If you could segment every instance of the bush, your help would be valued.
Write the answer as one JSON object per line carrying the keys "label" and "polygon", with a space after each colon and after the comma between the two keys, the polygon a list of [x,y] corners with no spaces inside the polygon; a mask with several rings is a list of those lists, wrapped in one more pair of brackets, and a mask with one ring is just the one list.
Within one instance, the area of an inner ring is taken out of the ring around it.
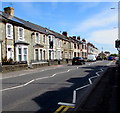
{"label": "bush", "polygon": [[7,65],[14,64],[14,62],[12,58],[7,59],[7,55],[6,57],[2,58],[2,63],[3,65]]}

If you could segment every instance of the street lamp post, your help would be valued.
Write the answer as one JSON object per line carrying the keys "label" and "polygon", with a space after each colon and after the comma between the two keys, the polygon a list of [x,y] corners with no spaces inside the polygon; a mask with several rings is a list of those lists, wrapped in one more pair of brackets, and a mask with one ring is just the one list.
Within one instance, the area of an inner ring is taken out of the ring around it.
{"label": "street lamp post", "polygon": [[[118,38],[115,42],[115,47],[117,48],[119,57],[118,64],[120,67],[120,20],[119,22],[120,18],[120,0],[118,3],[118,9],[117,7],[118,11]],[[113,9],[117,9],[115,8],[110,8]]]}

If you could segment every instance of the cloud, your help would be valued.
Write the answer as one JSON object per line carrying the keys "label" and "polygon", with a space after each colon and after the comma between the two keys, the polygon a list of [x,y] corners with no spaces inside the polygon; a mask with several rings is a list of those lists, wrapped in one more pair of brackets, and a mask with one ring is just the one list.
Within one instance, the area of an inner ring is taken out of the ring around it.
{"label": "cloud", "polygon": [[71,31],[71,32],[75,34],[75,33],[80,32],[86,32],[90,30],[102,27],[106,27],[112,25],[110,24],[114,25],[112,24],[117,24],[118,22],[118,15],[117,11],[111,11],[110,9],[105,11],[104,11],[98,14],[92,15],[89,19],[85,19],[87,20],[81,22],[81,21],[75,26],[74,27]]}
{"label": "cloud", "polygon": [[100,44],[104,44],[113,45],[116,39],[118,39],[118,29],[114,29],[110,30],[106,29],[107,30],[101,30],[95,31],[91,33],[89,38],[87,39],[90,41]]}

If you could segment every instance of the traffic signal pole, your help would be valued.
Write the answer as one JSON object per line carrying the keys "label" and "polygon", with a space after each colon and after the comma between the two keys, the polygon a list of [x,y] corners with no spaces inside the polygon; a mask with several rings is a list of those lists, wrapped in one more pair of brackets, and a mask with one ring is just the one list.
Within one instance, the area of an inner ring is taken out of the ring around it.
{"label": "traffic signal pole", "polygon": [[120,0],[118,3],[118,47],[117,47],[119,58],[119,65],[118,65],[120,68]]}

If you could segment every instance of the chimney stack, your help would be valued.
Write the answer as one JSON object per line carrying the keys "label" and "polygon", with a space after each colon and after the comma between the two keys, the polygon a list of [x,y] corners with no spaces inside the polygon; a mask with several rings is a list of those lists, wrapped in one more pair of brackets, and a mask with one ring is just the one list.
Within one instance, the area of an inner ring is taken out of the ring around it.
{"label": "chimney stack", "polygon": [[67,32],[66,33],[65,31],[61,34],[67,37]]}
{"label": "chimney stack", "polygon": [[14,16],[14,8],[10,7],[6,7],[5,9],[4,7],[4,11],[7,15],[8,14],[12,16]]}
{"label": "chimney stack", "polygon": [[76,36],[73,36],[74,39],[76,39]]}
{"label": "chimney stack", "polygon": [[80,40],[80,36],[79,37],[78,35],[77,40]]}

